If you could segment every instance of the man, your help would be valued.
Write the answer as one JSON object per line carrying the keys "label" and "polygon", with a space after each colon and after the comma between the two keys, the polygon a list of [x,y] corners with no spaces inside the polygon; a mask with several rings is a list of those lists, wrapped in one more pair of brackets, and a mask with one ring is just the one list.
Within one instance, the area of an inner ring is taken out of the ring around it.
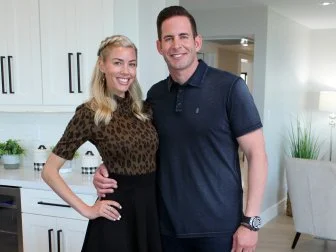
{"label": "man", "polygon": [[[164,57],[169,70],[170,76],[154,85],[147,94],[147,99],[153,109],[153,118],[159,137],[158,166],[158,201],[163,251],[168,252],[231,252],[255,252],[260,224],[260,210],[267,174],[267,161],[261,122],[253,100],[243,80],[235,75],[207,66],[203,61],[198,61],[197,54],[202,45],[202,38],[198,35],[194,18],[182,6],[171,6],[162,10],[157,19],[158,38],[157,45],[158,52]],[[239,145],[248,159],[248,190],[246,209],[242,214],[242,191],[238,152]],[[109,193],[113,190],[105,188],[116,187],[116,182],[107,178],[107,169],[100,168],[93,179],[99,194]]]}

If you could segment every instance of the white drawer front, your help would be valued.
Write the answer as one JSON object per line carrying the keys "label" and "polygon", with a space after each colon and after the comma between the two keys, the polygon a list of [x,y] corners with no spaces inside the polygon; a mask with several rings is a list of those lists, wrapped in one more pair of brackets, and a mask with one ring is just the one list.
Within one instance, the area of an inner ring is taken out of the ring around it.
{"label": "white drawer front", "polygon": [[[27,189],[21,188],[21,207],[23,213],[30,213],[34,214],[51,216],[69,218],[75,219],[88,220],[82,216],[76,211],[72,208],[55,193],[52,191],[39,190],[31,189]],[[75,194],[79,197],[86,203],[89,205],[93,205],[97,197],[93,195],[79,194]]]}

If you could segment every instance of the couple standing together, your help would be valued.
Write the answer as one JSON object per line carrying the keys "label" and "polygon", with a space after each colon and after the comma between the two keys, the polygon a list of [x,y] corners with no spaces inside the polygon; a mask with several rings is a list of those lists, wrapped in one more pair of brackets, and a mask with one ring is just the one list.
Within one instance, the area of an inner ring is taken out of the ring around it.
{"label": "couple standing together", "polygon": [[[192,15],[181,6],[171,6],[162,10],[157,17],[157,50],[164,57],[170,73],[169,77],[152,86],[147,95],[147,100],[142,102],[140,88],[136,78],[137,58],[137,48],[127,37],[119,35],[108,37],[101,43],[91,83],[91,97],[89,101],[79,106],[49,158],[42,172],[42,177],[54,191],[82,215],[90,219],[82,251],[149,252],[253,252],[256,248],[260,223],[260,210],[267,174],[267,163],[261,121],[253,100],[244,81],[235,75],[210,67],[196,56],[201,47],[202,39],[197,33],[196,23]],[[59,174],[59,170],[66,160],[72,158],[76,150],[86,141],[93,143],[102,157],[104,163],[95,174],[94,183],[101,198],[92,206],[88,206],[75,195]],[[248,160],[248,188],[246,209],[243,210],[241,177],[238,153],[239,145]]]}

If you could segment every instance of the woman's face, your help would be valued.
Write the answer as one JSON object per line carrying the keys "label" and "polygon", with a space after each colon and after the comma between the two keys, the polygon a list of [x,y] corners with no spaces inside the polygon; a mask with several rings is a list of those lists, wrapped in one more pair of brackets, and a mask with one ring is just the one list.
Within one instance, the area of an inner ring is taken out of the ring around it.
{"label": "woman's face", "polygon": [[100,70],[105,74],[106,84],[108,89],[113,93],[121,97],[125,97],[125,93],[129,88],[134,81],[136,77],[136,72],[137,64],[136,53],[134,48],[120,47],[112,47],[109,54],[104,61],[100,61]]}

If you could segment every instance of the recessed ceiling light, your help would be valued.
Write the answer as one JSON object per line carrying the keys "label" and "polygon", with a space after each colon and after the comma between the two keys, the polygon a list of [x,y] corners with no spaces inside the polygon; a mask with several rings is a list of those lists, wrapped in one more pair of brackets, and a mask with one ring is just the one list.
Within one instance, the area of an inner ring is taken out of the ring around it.
{"label": "recessed ceiling light", "polygon": [[328,6],[333,4],[336,2],[328,1],[324,1],[319,4],[323,6]]}

